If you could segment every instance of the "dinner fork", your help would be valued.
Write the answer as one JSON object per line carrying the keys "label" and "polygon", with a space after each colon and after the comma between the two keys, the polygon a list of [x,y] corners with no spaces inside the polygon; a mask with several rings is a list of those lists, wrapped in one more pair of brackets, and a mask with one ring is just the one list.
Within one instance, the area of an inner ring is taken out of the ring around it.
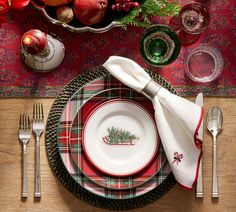
{"label": "dinner fork", "polygon": [[22,151],[23,157],[23,162],[22,179],[22,196],[23,198],[27,198],[27,154],[26,156],[27,150],[27,144],[29,141],[31,137],[31,135],[30,120],[29,115],[22,114],[21,116],[20,114],[19,131],[19,138],[23,145],[23,153]]}
{"label": "dinner fork", "polygon": [[34,196],[37,197],[41,197],[41,188],[40,169],[40,136],[42,135],[42,131],[43,133],[45,127],[44,122],[44,118],[43,107],[42,103],[34,103],[33,106],[33,130],[35,134],[36,138],[36,160],[35,169],[36,167],[35,176],[35,192]]}

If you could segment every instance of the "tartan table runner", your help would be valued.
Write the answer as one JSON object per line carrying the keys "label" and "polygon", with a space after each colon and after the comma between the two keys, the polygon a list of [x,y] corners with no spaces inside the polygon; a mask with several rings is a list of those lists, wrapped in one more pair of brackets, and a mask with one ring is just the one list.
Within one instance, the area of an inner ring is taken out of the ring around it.
{"label": "tartan table runner", "polygon": [[[62,27],[51,24],[37,11],[30,6],[23,11],[12,11],[7,16],[8,23],[4,24],[0,29],[0,96],[5,97],[53,97],[57,96],[68,82],[80,73],[84,72],[90,68],[103,64],[111,55],[117,55],[127,57],[135,61],[145,68],[151,69],[165,78],[176,88],[180,95],[189,96],[196,95],[199,91],[209,96],[236,96],[236,77],[235,73],[236,69],[236,2],[235,0],[212,0],[210,3],[210,11],[211,21],[209,27],[201,36],[197,43],[188,47],[183,47],[177,60],[169,66],[161,68],[153,68],[148,66],[144,61],[139,53],[139,42],[143,30],[135,27],[128,27],[127,31],[121,28],[115,28],[107,32],[100,34],[95,34],[87,32],[80,34],[70,32]],[[36,28],[49,33],[56,34],[62,41],[65,45],[66,51],[66,56],[61,66],[51,73],[42,74],[31,72],[22,64],[19,50],[21,37],[24,33],[32,28]],[[198,44],[208,44],[219,49],[222,53],[225,65],[221,76],[214,82],[205,84],[195,83],[189,80],[184,73],[184,60],[188,51]],[[162,20],[156,22],[168,24],[169,18]],[[189,0],[180,0],[185,5]]]}

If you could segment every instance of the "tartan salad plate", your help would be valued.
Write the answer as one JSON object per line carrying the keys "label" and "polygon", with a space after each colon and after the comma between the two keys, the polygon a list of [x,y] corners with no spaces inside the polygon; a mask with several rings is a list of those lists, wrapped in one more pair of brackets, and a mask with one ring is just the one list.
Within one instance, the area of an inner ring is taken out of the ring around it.
{"label": "tartan salad plate", "polygon": [[108,175],[116,177],[123,177],[133,175],[139,172],[149,165],[156,155],[159,144],[158,135],[155,123],[148,111],[137,102],[125,99],[112,99],[100,104],[90,113],[85,122],[82,131],[82,144],[85,154],[90,162],[98,169]]}
{"label": "tartan salad plate", "polygon": [[[72,122],[71,127],[69,131],[70,135],[70,139],[69,141],[71,156],[77,166],[90,180],[94,182],[103,187],[114,189],[125,189],[135,187],[140,185],[144,183],[156,174],[162,167],[166,159],[166,156],[163,151],[162,147],[158,148],[158,152],[156,153],[154,158],[147,167],[143,170],[134,175],[125,177],[114,177],[110,175],[106,175],[90,163],[90,162],[86,156],[82,144],[82,131],[84,124],[86,120],[94,109],[95,109],[100,105],[107,101],[107,102],[111,101],[111,98],[121,98],[121,94],[127,92],[130,94],[130,89],[122,88],[116,88],[112,88],[106,89],[93,96],[89,99],[81,106]],[[127,95],[126,98],[132,98],[132,101],[138,101],[140,106],[148,108],[152,112],[153,107],[150,101],[147,101],[146,97],[139,96]],[[129,100],[122,96],[123,100]],[[75,111],[71,107],[70,110]],[[70,114],[69,110],[66,114]],[[160,143],[159,139],[157,143]],[[96,83],[96,81],[93,82]]]}
{"label": "tartan salad plate", "polygon": [[[125,86],[119,82],[109,75],[103,78],[100,78],[89,83],[82,88],[78,90],[72,98],[67,104],[62,113],[57,130],[57,143],[60,155],[65,167],[69,173],[78,184],[87,190],[95,194],[106,198],[117,199],[127,199],[136,197],[145,194],[150,191],[158,187],[168,176],[171,172],[168,162],[162,162],[162,166],[155,175],[145,180],[145,183],[129,189],[109,189],[101,186],[96,183],[83,173],[74,161],[72,156],[73,152],[69,145],[70,139],[70,133],[71,125],[74,119],[75,111],[79,111],[89,98],[93,97],[96,99],[95,95],[107,89],[113,88],[124,88]],[[144,97],[130,89],[126,88],[127,89],[119,89],[119,97],[124,96],[131,99],[135,97],[137,100]],[[107,184],[113,184],[112,178],[109,176],[106,177]],[[117,98],[116,94],[113,97],[114,91],[111,90],[109,94],[110,98]],[[157,153],[164,154],[161,145]],[[129,184],[129,181],[125,182],[125,183]],[[128,178],[132,180],[132,177]]]}

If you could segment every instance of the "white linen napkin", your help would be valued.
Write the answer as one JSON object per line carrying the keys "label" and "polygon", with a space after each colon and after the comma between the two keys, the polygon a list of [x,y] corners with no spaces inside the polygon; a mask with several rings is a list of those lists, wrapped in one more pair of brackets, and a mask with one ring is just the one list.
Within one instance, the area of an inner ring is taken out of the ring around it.
{"label": "white linen napkin", "polygon": [[128,86],[139,92],[142,92],[152,100],[155,111],[155,117],[157,126],[164,149],[173,173],[178,183],[186,189],[192,189],[197,180],[199,164],[202,154],[202,142],[198,137],[198,131],[203,118],[203,108],[185,99],[171,93],[169,91],[162,87],[151,79],[147,72],[135,62],[127,58],[116,56],[111,56],[105,63],[103,66],[116,78]]}

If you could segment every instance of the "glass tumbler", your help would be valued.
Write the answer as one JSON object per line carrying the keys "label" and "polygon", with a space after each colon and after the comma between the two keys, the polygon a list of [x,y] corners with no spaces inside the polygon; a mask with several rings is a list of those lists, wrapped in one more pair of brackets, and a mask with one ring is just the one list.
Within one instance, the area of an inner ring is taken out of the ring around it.
{"label": "glass tumbler", "polygon": [[206,4],[196,3],[189,3],[182,8],[178,16],[174,16],[171,20],[169,24],[178,34],[182,45],[190,45],[196,42],[199,38],[201,34],[208,26],[210,21],[210,17],[208,12],[207,9]]}
{"label": "glass tumbler", "polygon": [[196,82],[200,82],[205,83],[210,82],[218,78],[223,70],[224,64],[222,56],[219,50],[210,46],[206,45],[200,45],[190,50],[190,51],[187,56],[185,63],[185,71],[188,77],[192,80]]}

